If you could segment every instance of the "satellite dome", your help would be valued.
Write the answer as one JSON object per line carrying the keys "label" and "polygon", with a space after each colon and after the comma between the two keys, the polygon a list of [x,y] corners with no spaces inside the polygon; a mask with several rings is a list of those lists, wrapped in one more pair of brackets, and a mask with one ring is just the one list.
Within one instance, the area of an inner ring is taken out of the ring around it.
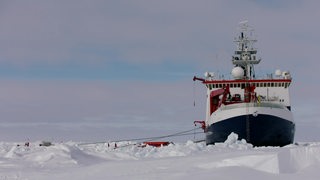
{"label": "satellite dome", "polygon": [[280,77],[282,74],[281,70],[279,69],[278,68],[275,72],[275,75],[278,77]]}
{"label": "satellite dome", "polygon": [[235,80],[236,79],[243,79],[244,75],[244,71],[243,68],[239,67],[234,67],[236,68],[233,68],[231,73]]}

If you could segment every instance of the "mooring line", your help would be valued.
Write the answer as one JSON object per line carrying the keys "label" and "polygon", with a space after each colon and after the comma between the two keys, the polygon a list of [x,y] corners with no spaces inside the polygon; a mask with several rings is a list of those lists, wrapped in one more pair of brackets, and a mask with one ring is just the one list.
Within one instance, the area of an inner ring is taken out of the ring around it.
{"label": "mooring line", "polygon": [[[169,137],[181,136],[190,135],[194,134],[194,132],[190,133],[192,131],[194,131],[201,128],[202,127],[198,127],[190,130],[182,131],[177,133],[161,136],[149,137],[141,138],[125,139],[110,141],[91,142],[83,143],[79,143],[78,145],[80,146],[85,145],[98,144],[102,144],[110,142],[114,142],[114,143],[126,141],[152,141]],[[202,133],[204,132],[195,132],[198,134]]]}

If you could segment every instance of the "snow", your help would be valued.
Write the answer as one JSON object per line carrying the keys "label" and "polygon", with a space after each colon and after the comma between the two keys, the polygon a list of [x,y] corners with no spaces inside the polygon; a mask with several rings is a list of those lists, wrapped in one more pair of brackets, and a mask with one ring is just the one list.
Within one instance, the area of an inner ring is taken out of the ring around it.
{"label": "snow", "polygon": [[58,179],[62,180],[79,179],[220,179],[224,180],[235,179],[257,179],[261,180],[268,179],[316,179],[320,174],[319,170],[320,166],[320,143],[303,143],[285,146],[286,147],[254,147],[243,140],[238,140],[237,134],[231,134],[225,142],[212,145],[206,146],[204,142],[196,143],[190,141],[183,143],[177,143],[157,148],[152,146],[140,147],[134,142],[118,142],[115,149],[115,143],[109,143],[87,144],[83,144],[75,142],[65,142],[55,143],[51,146],[39,146],[40,142],[31,142],[28,147],[21,143],[4,142],[0,143],[0,180],[15,180]]}

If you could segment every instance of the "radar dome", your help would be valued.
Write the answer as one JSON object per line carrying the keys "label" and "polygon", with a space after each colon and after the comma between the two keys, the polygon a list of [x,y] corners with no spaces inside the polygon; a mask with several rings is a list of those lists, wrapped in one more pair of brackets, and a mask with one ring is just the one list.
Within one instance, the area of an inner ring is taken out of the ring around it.
{"label": "radar dome", "polygon": [[236,79],[243,79],[244,75],[244,70],[240,67],[236,67],[234,68],[233,68],[231,73],[235,80]]}
{"label": "radar dome", "polygon": [[275,72],[275,75],[278,77],[280,77],[282,74],[281,70],[279,69],[278,68]]}

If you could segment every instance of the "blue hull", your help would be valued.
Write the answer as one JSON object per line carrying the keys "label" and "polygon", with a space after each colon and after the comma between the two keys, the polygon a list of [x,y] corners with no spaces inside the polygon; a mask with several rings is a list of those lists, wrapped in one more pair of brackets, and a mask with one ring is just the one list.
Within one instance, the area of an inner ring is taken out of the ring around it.
{"label": "blue hull", "polygon": [[228,119],[218,122],[214,123],[206,128],[206,144],[213,144],[217,142],[224,142],[227,138],[229,134],[233,132],[239,135],[239,139],[244,139],[255,146],[284,146],[290,144],[292,144],[294,140],[295,126],[296,125],[292,122],[275,116],[260,114],[258,116],[248,115],[239,116]]}

